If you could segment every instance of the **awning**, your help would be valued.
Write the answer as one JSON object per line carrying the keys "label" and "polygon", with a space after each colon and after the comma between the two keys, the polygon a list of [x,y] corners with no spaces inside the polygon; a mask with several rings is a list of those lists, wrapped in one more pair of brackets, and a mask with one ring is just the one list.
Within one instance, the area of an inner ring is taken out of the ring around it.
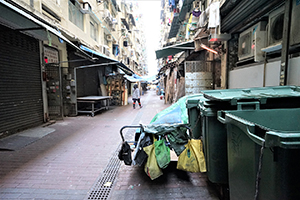
{"label": "awning", "polygon": [[[127,74],[131,75],[135,73],[134,72],[124,64],[119,61],[109,57],[101,53],[95,51],[85,46],[81,45],[80,44],[80,49],[81,49],[87,52],[93,54],[90,56],[94,56],[94,55],[108,60],[109,61],[111,62],[106,64],[108,65],[109,64],[114,64],[116,65],[123,71]],[[101,64],[98,66],[102,65],[105,65],[105,63]],[[97,64],[96,65],[92,65],[92,66],[96,66]]]}
{"label": "awning", "polygon": [[169,55],[174,55],[180,52],[187,50],[193,50],[195,49],[194,45],[194,41],[192,39],[191,41],[185,42],[178,44],[177,44],[163,48],[159,50],[155,51],[157,60],[158,59],[164,57],[171,56]]}
{"label": "awning", "polygon": [[181,25],[181,23],[185,21],[186,15],[190,10],[192,6],[192,4],[194,0],[184,0],[179,15],[178,14],[174,15],[173,20],[171,25],[171,29],[169,33],[168,39],[175,37],[177,37],[176,36]]}
{"label": "awning", "polygon": [[125,18],[121,18],[122,23],[125,25],[127,30],[130,30],[129,24],[127,22]]}
{"label": "awning", "polygon": [[94,59],[91,57],[65,37],[64,37],[60,31],[52,27],[41,21],[17,7],[3,0],[0,0],[0,23],[4,24],[13,29],[24,33],[40,40],[48,40],[49,35],[48,31],[55,35],[59,38],[65,41],[71,45],[71,46],[80,51],[85,55],[91,59]]}
{"label": "awning", "polygon": [[135,20],[132,14],[129,14],[129,18],[134,26],[136,26],[135,21]]}
{"label": "awning", "polygon": [[156,80],[156,75],[150,76],[139,76],[136,74],[131,75],[133,76],[124,75],[124,79],[125,78],[131,82],[153,82],[151,81]]}
{"label": "awning", "polygon": [[133,82],[137,82],[144,81],[143,78],[135,74],[131,75],[133,76],[125,75],[124,74],[124,79],[125,77],[128,81]]}

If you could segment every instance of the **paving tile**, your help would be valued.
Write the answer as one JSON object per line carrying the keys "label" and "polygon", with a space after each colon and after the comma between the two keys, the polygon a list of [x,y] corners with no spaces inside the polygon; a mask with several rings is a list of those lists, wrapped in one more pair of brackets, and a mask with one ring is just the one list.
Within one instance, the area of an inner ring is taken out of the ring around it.
{"label": "paving tile", "polygon": [[[149,91],[142,98],[143,108],[132,110],[132,104],[125,106],[112,106],[109,111],[102,112],[93,117],[82,115],[75,117],[65,117],[63,121],[58,121],[47,128],[55,131],[44,135],[28,145],[15,151],[0,151],[0,199],[49,199],[53,200],[60,199],[68,199],[81,200],[87,197],[89,192],[103,172],[121,142],[120,132],[120,128],[127,125],[149,124],[153,117],[159,112],[169,106],[159,99],[154,91]],[[207,189],[206,176],[202,174],[189,174],[185,172],[179,172],[173,169],[169,171],[164,171],[164,176],[152,182],[146,175],[141,167],[133,166],[126,166],[122,163],[117,177],[110,192],[110,199],[116,200],[127,199],[190,199],[194,199],[201,194],[208,199],[215,199],[215,194]],[[130,137],[134,137],[134,132],[127,131]],[[30,132],[26,132],[26,136],[30,137]],[[34,131],[33,135],[40,134]]]}

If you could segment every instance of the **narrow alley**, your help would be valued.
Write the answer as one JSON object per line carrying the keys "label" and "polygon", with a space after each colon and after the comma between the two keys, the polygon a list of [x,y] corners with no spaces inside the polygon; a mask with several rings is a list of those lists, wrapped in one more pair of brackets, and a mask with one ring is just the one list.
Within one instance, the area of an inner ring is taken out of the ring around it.
{"label": "narrow alley", "polygon": [[[113,199],[159,199],[163,198],[174,199],[217,199],[215,191],[208,185],[205,175],[198,173],[188,173],[176,170],[176,164],[172,163],[165,170],[163,176],[153,181],[149,179],[141,167],[133,166],[126,166],[117,159],[116,153],[119,149],[121,143],[120,128],[126,125],[148,124],[157,113],[169,106],[157,96],[154,90],[149,90],[141,99],[143,108],[132,109],[132,103],[126,106],[110,107],[109,111],[102,111],[94,117],[83,115],[77,117],[64,119],[46,127],[39,127],[22,132],[13,137],[2,139],[0,144],[15,144],[8,148],[0,147],[0,199]],[[129,129],[125,133],[126,137],[133,137],[134,131]],[[114,168],[114,172],[107,175],[106,170]]]}

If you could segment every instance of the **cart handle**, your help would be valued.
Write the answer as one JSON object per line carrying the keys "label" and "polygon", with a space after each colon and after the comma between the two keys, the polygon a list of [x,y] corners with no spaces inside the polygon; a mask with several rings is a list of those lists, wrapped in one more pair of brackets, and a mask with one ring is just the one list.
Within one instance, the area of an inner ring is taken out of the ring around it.
{"label": "cart handle", "polygon": [[124,126],[120,129],[120,133],[123,143],[125,140],[123,134],[123,132],[122,131],[126,128],[141,128],[141,132],[145,131],[144,130],[142,125],[140,124],[141,125],[136,125]]}

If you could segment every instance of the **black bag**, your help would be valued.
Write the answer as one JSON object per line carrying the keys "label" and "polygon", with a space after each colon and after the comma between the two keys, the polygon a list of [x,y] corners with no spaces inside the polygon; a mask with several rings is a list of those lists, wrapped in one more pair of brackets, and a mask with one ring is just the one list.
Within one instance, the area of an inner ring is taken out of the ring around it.
{"label": "black bag", "polygon": [[153,142],[152,143],[151,139],[149,135],[146,135],[145,137],[141,139],[140,144],[137,148],[136,157],[134,159],[135,163],[140,166],[141,166],[146,162],[148,157],[147,153],[143,150],[143,146],[144,147],[151,145]]}
{"label": "black bag", "polygon": [[139,147],[137,151],[136,156],[134,160],[137,165],[142,166],[147,160],[148,156],[145,151],[144,151],[142,147]]}
{"label": "black bag", "polygon": [[118,156],[120,160],[124,160],[125,165],[131,165],[132,162],[131,151],[129,144],[125,141],[126,142],[123,142],[122,146],[119,152]]}

